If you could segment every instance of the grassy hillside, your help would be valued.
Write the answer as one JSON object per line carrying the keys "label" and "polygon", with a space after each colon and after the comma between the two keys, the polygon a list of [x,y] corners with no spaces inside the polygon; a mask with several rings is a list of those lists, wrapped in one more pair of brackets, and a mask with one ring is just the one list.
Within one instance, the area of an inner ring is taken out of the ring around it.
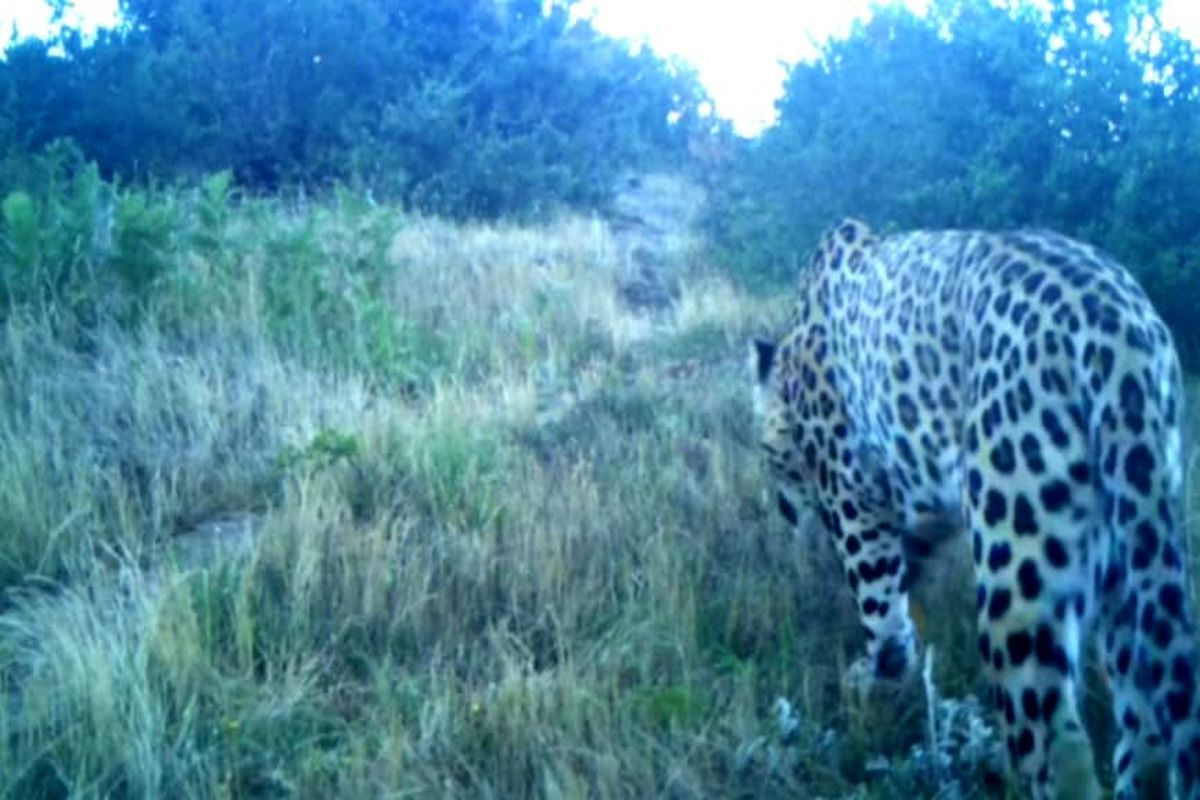
{"label": "grassy hillside", "polygon": [[[843,699],[838,676],[859,645],[859,629],[832,557],[819,536],[796,536],[778,520],[752,441],[744,360],[746,338],[782,317],[788,301],[745,297],[703,263],[687,238],[670,239],[659,259],[678,278],[675,307],[649,316],[626,308],[617,289],[631,252],[598,221],[569,218],[547,228],[455,227],[351,200],[300,209],[258,201],[235,205],[203,194],[170,198],[169,234],[145,236],[154,268],[136,303],[98,302],[86,327],[59,313],[67,299],[7,316],[0,329],[0,588],[0,794],[13,797],[856,797],[933,796],[945,765],[910,755],[925,733],[923,704],[899,703],[887,721]],[[925,599],[940,691],[959,698],[976,689],[968,589],[952,570]],[[955,765],[968,797],[981,795],[971,763]],[[788,699],[795,715],[780,724],[776,698]],[[1200,511],[1200,485],[1192,478],[1191,516]]]}

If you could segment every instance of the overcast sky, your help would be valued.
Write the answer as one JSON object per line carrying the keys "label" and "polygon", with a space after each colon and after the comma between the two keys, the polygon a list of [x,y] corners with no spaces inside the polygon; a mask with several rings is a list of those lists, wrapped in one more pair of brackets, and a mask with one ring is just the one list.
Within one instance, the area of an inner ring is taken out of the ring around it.
{"label": "overcast sky", "polygon": [[[781,88],[784,73],[779,61],[795,62],[814,53],[814,43],[834,35],[845,35],[854,19],[868,16],[871,0],[665,0],[583,0],[579,11],[592,17],[600,31],[637,41],[646,40],[659,53],[678,55],[694,64],[723,116],[732,118],[740,131],[751,135],[773,119],[773,103]],[[38,34],[47,31],[48,13],[44,0],[0,0],[0,29],[7,34],[15,20],[23,33]],[[1200,0],[1164,0],[1164,22],[1200,39]],[[77,16],[92,24],[112,24],[116,15],[116,0],[75,0]],[[928,0],[899,0],[921,10]]]}

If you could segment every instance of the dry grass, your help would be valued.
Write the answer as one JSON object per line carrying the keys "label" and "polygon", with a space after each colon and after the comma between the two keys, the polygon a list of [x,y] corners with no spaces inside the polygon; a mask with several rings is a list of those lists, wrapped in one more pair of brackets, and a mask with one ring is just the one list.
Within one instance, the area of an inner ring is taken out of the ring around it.
{"label": "dry grass", "polygon": [[[42,321],[11,319],[3,329],[0,490],[4,529],[0,577],[8,589],[0,622],[0,793],[14,797],[365,797],[920,796],[921,785],[898,772],[864,784],[867,755],[889,748],[902,755],[921,727],[873,731],[840,697],[838,673],[859,645],[858,626],[826,549],[816,540],[800,541],[777,520],[750,434],[743,362],[745,337],[782,310],[742,296],[715,275],[692,272],[674,315],[651,320],[623,309],[612,288],[619,258],[603,227],[572,219],[545,230],[474,227],[325,209],[312,221],[280,219],[277,240],[308,226],[317,232],[292,256],[335,289],[373,274],[388,310],[439,352],[415,388],[322,348],[321,332],[271,309],[271,235],[250,235],[271,221],[233,223],[224,247],[245,249],[174,295],[136,332],[106,330],[84,349],[59,343]],[[171,541],[228,513],[251,516],[258,532],[249,551],[195,564],[171,559]],[[974,686],[969,629],[945,600],[932,634],[942,646],[941,683],[954,691]],[[234,262],[242,269],[220,285],[242,303],[213,302],[202,337],[178,324],[179,300]],[[772,701],[782,694],[802,712],[805,733],[787,748],[778,739]],[[336,340],[348,352],[376,352],[370,342]],[[371,316],[350,291],[346,314]],[[1200,506],[1200,487],[1192,480],[1192,516]],[[294,339],[272,333],[283,318]],[[425,356],[387,348],[397,360]]]}

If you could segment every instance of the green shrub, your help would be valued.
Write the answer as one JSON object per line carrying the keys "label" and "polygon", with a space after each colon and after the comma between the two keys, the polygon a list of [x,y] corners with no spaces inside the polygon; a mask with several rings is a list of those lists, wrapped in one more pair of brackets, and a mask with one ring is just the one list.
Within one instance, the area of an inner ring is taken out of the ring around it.
{"label": "green shrub", "polygon": [[45,149],[40,155],[8,162],[0,172],[0,257],[0,291],[10,312],[16,305],[59,303],[72,312],[102,301],[105,286],[102,275],[111,247],[110,221],[115,192],[100,177],[95,165],[86,161],[75,146],[59,142]]}
{"label": "green shrub", "polygon": [[121,283],[127,299],[134,304],[144,302],[155,286],[172,269],[174,262],[174,238],[180,226],[180,220],[171,198],[142,190],[127,190],[119,194],[114,212],[114,249],[110,263]]}

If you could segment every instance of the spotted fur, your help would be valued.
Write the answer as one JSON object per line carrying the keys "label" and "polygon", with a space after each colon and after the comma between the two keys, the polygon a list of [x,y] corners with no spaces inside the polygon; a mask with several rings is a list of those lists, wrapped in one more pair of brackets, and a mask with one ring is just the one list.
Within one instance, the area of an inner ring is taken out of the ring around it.
{"label": "spotted fur", "polygon": [[814,504],[836,544],[866,632],[867,654],[857,666],[877,680],[903,678],[915,664],[918,643],[908,606],[907,588],[923,555],[948,536],[969,532],[977,581],[978,645],[1015,772],[1035,797],[1099,797],[1092,752],[1078,714],[1081,649],[1086,634],[1095,629],[1113,696],[1120,736],[1113,756],[1116,798],[1160,797],[1169,767],[1183,796],[1200,799],[1200,716],[1196,688],[1197,655],[1183,548],[1180,367],[1169,332],[1127,270],[1092,247],[1050,232],[921,231],[877,238],[863,223],[847,219],[825,235],[803,275],[792,324],[780,339],[755,343],[756,389],[762,448],[780,488],[780,508],[794,523],[797,503]]}

